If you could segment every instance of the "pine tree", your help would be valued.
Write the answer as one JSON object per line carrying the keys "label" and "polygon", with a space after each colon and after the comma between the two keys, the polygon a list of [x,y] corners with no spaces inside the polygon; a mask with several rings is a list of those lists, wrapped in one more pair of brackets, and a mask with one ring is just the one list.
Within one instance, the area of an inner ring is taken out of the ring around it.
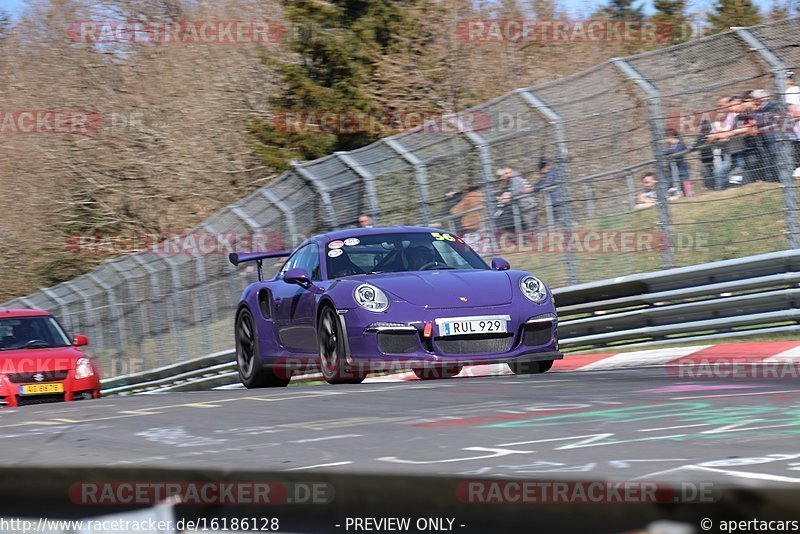
{"label": "pine tree", "polygon": [[[291,159],[307,160],[324,156],[334,151],[354,149],[373,142],[385,133],[380,111],[365,87],[373,75],[377,58],[401,45],[397,35],[413,32],[413,20],[404,13],[404,4],[414,3],[389,0],[334,0],[327,2],[308,0],[284,0],[287,17],[297,27],[289,42],[289,47],[300,61],[284,61],[265,56],[263,60],[275,68],[281,80],[282,91],[270,99],[277,111],[275,120],[256,119],[251,123],[250,131],[256,139],[255,150],[265,164],[278,170],[284,169]],[[327,111],[335,122],[321,122]],[[342,125],[342,120],[354,122]]]}
{"label": "pine tree", "polygon": [[640,20],[644,19],[644,14],[642,5],[634,6],[634,0],[610,0],[609,4],[602,8],[602,13],[609,18],[615,20]]}
{"label": "pine tree", "polygon": [[657,25],[659,35],[663,38],[662,44],[667,45],[677,44],[691,39],[692,35],[690,22],[686,14],[686,0],[654,0],[654,7],[657,13],[651,18]]}
{"label": "pine tree", "polygon": [[752,26],[762,22],[762,17],[756,5],[750,0],[717,0],[711,11],[707,14],[707,22],[709,26],[708,33],[715,33],[727,31],[732,27]]}
{"label": "pine tree", "polygon": [[773,0],[770,6],[769,12],[767,14],[767,19],[770,21],[777,21],[791,16],[792,5],[786,3],[779,0]]}

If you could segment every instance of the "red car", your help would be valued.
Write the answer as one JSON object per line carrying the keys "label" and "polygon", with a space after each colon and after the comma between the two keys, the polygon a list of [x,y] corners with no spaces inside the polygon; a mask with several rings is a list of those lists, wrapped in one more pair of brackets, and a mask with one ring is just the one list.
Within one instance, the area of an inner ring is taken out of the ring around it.
{"label": "red car", "polygon": [[25,405],[96,398],[100,398],[100,378],[98,369],[94,360],[77,347],[89,345],[86,336],[78,335],[72,340],[51,313],[41,310],[0,308],[0,406],[15,407]]}

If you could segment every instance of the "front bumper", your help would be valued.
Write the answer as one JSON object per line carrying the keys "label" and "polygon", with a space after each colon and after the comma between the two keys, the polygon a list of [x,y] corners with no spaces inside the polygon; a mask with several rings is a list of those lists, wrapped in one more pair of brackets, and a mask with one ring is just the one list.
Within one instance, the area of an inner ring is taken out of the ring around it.
{"label": "front bumper", "polygon": [[[540,305],[513,303],[509,305],[477,308],[430,309],[394,302],[386,313],[375,313],[357,308],[339,312],[347,332],[349,362],[365,366],[370,362],[377,364],[369,367],[374,370],[395,369],[436,364],[461,364],[468,365],[519,361],[552,360],[564,358],[558,350],[557,317],[551,302]],[[472,317],[473,316],[508,316],[507,332],[502,334],[475,334],[448,336],[439,336],[437,319]]]}
{"label": "front bumper", "polygon": [[[98,374],[89,377],[78,379],[73,378],[73,370],[65,371],[66,375],[63,379],[57,380],[48,379],[42,382],[26,380],[11,373],[7,375],[0,375],[0,405],[11,408],[28,405],[73,401],[100,398],[100,383]],[[31,385],[41,385],[43,384],[59,384],[62,391],[58,392],[51,392],[27,394],[23,393],[21,387]],[[45,371],[44,374],[48,375],[58,371]]]}

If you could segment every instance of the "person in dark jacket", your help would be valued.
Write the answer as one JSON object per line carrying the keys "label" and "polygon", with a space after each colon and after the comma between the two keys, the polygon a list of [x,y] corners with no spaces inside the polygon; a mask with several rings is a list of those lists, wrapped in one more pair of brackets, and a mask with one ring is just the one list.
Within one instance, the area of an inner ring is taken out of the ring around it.
{"label": "person in dark jacket", "polygon": [[533,187],[534,192],[544,191],[548,201],[552,208],[553,212],[554,218],[558,220],[560,216],[560,212],[562,208],[561,204],[561,200],[557,185],[558,179],[558,175],[556,169],[546,157],[542,156],[539,161],[539,170],[542,177]]}
{"label": "person in dark jacket", "polygon": [[687,150],[686,146],[675,129],[668,129],[666,137],[666,142],[667,146],[664,154],[667,158],[670,169],[671,180],[670,184],[669,191],[681,189],[683,196],[692,196],[692,189],[690,181],[688,166],[683,155],[677,156],[675,155]]}

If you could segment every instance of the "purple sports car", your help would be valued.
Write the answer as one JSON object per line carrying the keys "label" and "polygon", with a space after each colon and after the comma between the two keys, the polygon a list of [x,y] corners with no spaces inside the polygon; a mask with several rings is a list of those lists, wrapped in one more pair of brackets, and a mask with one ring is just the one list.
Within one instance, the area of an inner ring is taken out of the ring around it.
{"label": "purple sports car", "polygon": [[[464,365],[507,362],[515,374],[543,373],[550,369],[554,360],[564,357],[558,350],[557,319],[552,295],[543,282],[526,272],[511,270],[507,261],[496,257],[490,266],[459,237],[440,229],[411,227],[342,230],[309,238],[292,252],[230,254],[232,264],[256,261],[260,280],[246,287],[236,313],[235,328],[238,374],[246,387],[287,386],[293,373],[300,369],[319,369],[328,383],[360,383],[370,371],[411,368],[419,378],[450,377],[459,373]],[[289,257],[273,280],[262,281],[261,260],[285,256]]]}

